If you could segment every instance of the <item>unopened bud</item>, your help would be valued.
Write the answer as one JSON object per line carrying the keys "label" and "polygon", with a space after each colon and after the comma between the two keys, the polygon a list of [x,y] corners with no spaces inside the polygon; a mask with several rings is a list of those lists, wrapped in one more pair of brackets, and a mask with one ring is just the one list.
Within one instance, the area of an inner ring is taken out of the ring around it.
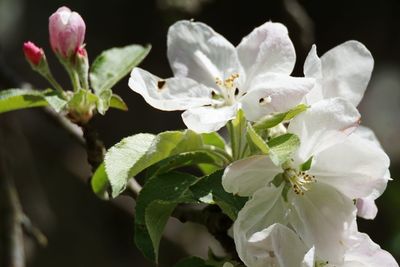
{"label": "unopened bud", "polygon": [[63,58],[68,58],[76,53],[82,45],[84,41],[85,33],[86,28],[85,23],[80,15],[76,12],[72,12],[69,8],[65,7],[61,7],[54,13],[50,16],[49,21],[49,27],[50,43],[52,48],[54,52]]}
{"label": "unopened bud", "polygon": [[41,61],[45,59],[45,55],[43,49],[37,46],[32,42],[28,41],[23,44],[23,51],[27,60],[33,67],[37,67],[41,62]]}
{"label": "unopened bud", "polygon": [[49,81],[49,82],[54,88],[55,89],[61,93],[64,92],[62,88],[59,84],[54,78],[49,68],[43,49],[37,46],[33,43],[29,41],[23,44],[23,51],[27,60],[31,66],[33,70],[37,72],[43,76],[43,77]]}

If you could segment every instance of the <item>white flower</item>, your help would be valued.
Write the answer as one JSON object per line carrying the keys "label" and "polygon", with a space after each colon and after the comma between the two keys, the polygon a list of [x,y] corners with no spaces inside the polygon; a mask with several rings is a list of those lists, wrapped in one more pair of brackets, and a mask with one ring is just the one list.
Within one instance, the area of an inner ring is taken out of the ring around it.
{"label": "white flower", "polygon": [[317,255],[314,247],[309,248],[292,230],[285,226],[280,224],[273,224],[267,228],[255,233],[248,239],[245,249],[248,258],[251,259],[251,263],[246,266],[251,267],[379,267],[383,266],[388,267],[399,267],[394,259],[387,251],[383,250],[369,238],[366,234],[358,232],[355,227],[353,231],[343,243],[346,248],[343,263],[339,264],[333,264]]}
{"label": "white flower", "polygon": [[339,45],[325,53],[321,58],[318,57],[315,44],[313,45],[306,59],[304,66],[304,73],[305,77],[315,78],[316,82],[315,87],[306,95],[306,103],[311,104],[315,103],[321,100],[336,97],[344,98],[356,106],[360,103],[370,79],[374,63],[373,57],[369,51],[362,43],[355,41],[348,41]]}
{"label": "white flower", "polygon": [[179,21],[170,27],[168,34],[168,58],[174,74],[174,78],[162,79],[140,68],[135,68],[131,74],[129,85],[134,91],[142,95],[147,102],[154,107],[163,110],[186,110],[182,115],[183,120],[187,127],[198,132],[211,132],[219,129],[235,116],[238,108],[242,107],[248,120],[256,120],[269,113],[286,111],[298,104],[306,93],[310,91],[314,84],[314,79],[290,77],[295,61],[295,51],[285,26],[278,23],[267,22],[254,30],[235,47],[222,36],[203,23],[187,21]]}
{"label": "white flower", "polygon": [[[275,223],[290,224],[308,247],[315,246],[316,253],[325,259],[339,265],[343,260],[344,252],[346,248],[343,244],[349,233],[351,223],[354,219],[356,210],[353,203],[353,199],[366,197],[376,191],[384,190],[376,185],[387,171],[389,160],[383,151],[357,135],[351,134],[357,126],[360,116],[355,107],[344,99],[336,98],[318,101],[310,109],[294,118],[288,128],[288,132],[296,134],[301,139],[301,145],[292,157],[293,161],[282,166],[275,166],[268,156],[255,156],[232,163],[225,171],[223,178],[223,185],[226,191],[245,196],[253,196],[240,212],[234,226],[235,243],[240,256],[244,258],[242,247],[252,234]],[[300,171],[299,166],[306,161],[313,156],[311,168],[307,171]],[[284,184],[277,186],[271,183],[278,173],[283,173]],[[242,258],[246,263],[247,259]]]}
{"label": "white flower", "polygon": [[[313,104],[321,100],[337,97],[343,98],[349,101],[355,106],[359,104],[364,94],[372,73],[374,62],[372,55],[364,45],[356,41],[348,41],[328,51],[320,59],[317,55],[316,48],[314,44],[308,55],[304,65],[304,73],[306,77],[311,77],[316,79],[315,87],[305,96],[305,102],[309,104]],[[385,189],[390,176],[388,168],[386,173],[376,181],[379,190],[376,190],[366,197],[357,199],[358,216],[368,219],[374,219],[377,213],[377,208],[375,204],[375,199],[377,199]],[[383,151],[379,154],[385,153],[376,137],[372,131],[365,127],[360,127],[356,130],[355,134],[364,139],[371,142],[367,147],[369,147],[374,144]],[[389,167],[389,161],[387,161],[387,167]]]}
{"label": "white flower", "polygon": [[[250,267],[275,267],[279,266],[296,267],[300,267],[302,262],[307,261],[308,256],[307,249],[303,242],[299,238],[294,231],[283,225],[276,222],[267,228],[255,233],[248,239],[244,248],[245,250],[246,256],[249,260],[245,263]],[[315,260],[312,254],[310,262]]]}

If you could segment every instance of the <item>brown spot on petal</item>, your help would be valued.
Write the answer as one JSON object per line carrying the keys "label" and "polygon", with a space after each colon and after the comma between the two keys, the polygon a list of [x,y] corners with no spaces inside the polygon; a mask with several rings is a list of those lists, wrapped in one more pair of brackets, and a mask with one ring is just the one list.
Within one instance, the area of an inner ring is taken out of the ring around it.
{"label": "brown spot on petal", "polygon": [[159,90],[162,90],[164,87],[166,83],[166,81],[164,80],[160,80],[157,82],[157,86]]}

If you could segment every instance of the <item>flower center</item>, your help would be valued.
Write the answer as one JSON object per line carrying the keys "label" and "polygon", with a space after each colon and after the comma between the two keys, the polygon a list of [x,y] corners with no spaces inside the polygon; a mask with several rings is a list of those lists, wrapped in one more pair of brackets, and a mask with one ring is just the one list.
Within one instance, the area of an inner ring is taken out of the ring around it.
{"label": "flower center", "polygon": [[219,89],[220,93],[219,95],[217,92],[212,91],[212,97],[215,98],[221,97],[225,100],[223,104],[224,105],[233,105],[236,100],[236,98],[239,94],[239,89],[238,89],[236,80],[240,77],[238,73],[233,73],[235,74],[230,75],[227,79],[223,80],[218,77],[215,78],[215,82]]}
{"label": "flower center", "polygon": [[305,192],[309,190],[312,183],[316,182],[315,176],[313,175],[308,174],[307,171],[298,171],[294,169],[290,168],[289,169],[285,169],[284,174],[284,178],[291,186],[294,192],[298,195],[304,195]]}

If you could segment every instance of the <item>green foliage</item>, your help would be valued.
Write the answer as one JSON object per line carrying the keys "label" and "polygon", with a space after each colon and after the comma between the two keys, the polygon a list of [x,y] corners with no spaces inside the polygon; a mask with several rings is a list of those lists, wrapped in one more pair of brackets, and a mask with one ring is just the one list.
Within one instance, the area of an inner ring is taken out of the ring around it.
{"label": "green foliage", "polygon": [[236,219],[238,213],[243,206],[247,200],[247,198],[236,196],[232,194],[225,191],[222,186],[222,181],[223,169],[208,176],[203,177],[195,184],[190,188],[193,194],[195,199],[199,200],[211,194],[213,200],[222,210],[225,214],[229,216],[232,220]]}
{"label": "green foliage", "polygon": [[300,140],[295,134],[287,133],[272,139],[267,143],[270,149],[270,151],[269,155],[272,161],[278,166],[290,159],[294,151],[296,151],[300,145]]}
{"label": "green foliage", "polygon": [[113,108],[125,111],[129,110],[126,104],[122,99],[121,97],[115,94],[114,93],[111,97],[110,102],[110,107]]}
{"label": "green foliage", "polygon": [[313,157],[312,155],[307,161],[300,165],[300,171],[307,171],[311,168]]}
{"label": "green foliage", "polygon": [[267,154],[269,153],[269,149],[267,144],[266,143],[256,132],[250,123],[248,123],[247,128],[247,141],[249,145],[250,150],[252,155],[257,154]]}
{"label": "green foliage", "polygon": [[[173,158],[169,159],[158,166],[161,172],[184,166],[195,164],[206,163],[209,165],[219,165],[215,168],[221,168],[227,160],[214,151],[214,147],[204,143],[203,136],[187,129],[186,131],[170,131],[161,133],[156,136],[151,134],[139,134],[125,138],[120,142],[108,150],[105,157],[105,172],[100,170],[95,173],[92,180],[93,189],[99,196],[104,197],[104,191],[110,183],[112,191],[112,197],[116,197],[125,189],[128,179],[136,175],[151,166],[173,156],[184,154]],[[151,172],[155,173],[157,171],[153,168]],[[219,153],[225,153],[222,149]]]}
{"label": "green foliage", "polygon": [[97,169],[93,175],[91,181],[91,186],[94,193],[99,197],[103,199],[109,199],[109,196],[107,190],[109,185],[108,181],[108,177],[105,171],[105,168],[104,161]]}
{"label": "green foliage", "polygon": [[211,145],[222,149],[225,149],[226,145],[224,139],[216,132],[213,132],[209,133],[205,133],[201,134],[203,141],[203,143],[207,145]]}
{"label": "green foliage", "polygon": [[9,90],[0,91],[0,113],[3,113],[15,110],[28,108],[49,106],[53,107],[57,111],[61,111],[67,102],[56,92],[50,89],[42,91],[27,89],[7,89]]}
{"label": "green foliage", "polygon": [[202,151],[192,151],[178,154],[167,158],[154,165],[148,169],[147,176],[148,177],[159,174],[168,172],[178,168],[189,166],[194,166],[200,164],[205,164],[213,166],[218,169],[223,166],[223,162],[219,159],[213,156],[206,152]]}
{"label": "green foliage", "polygon": [[135,242],[138,247],[146,257],[154,261],[157,261],[158,255],[158,248],[162,233],[166,223],[175,206],[179,203],[194,202],[193,198],[189,188],[198,178],[192,175],[173,172],[162,174],[158,176],[154,176],[146,183],[141,191],[137,200],[135,221],[136,227]]}
{"label": "green foliage", "polygon": [[89,74],[91,85],[95,93],[100,98],[97,107],[100,114],[104,114],[107,110],[109,108],[112,97],[112,93],[111,88],[120,80],[125,76],[146,57],[152,47],[149,45],[145,47],[138,45],[130,45],[124,47],[110,49],[103,52],[95,59],[91,67],[90,74]]}
{"label": "green foliage", "polygon": [[253,125],[254,129],[258,132],[261,132],[273,127],[279,124],[280,123],[287,121],[293,118],[299,114],[307,110],[308,106],[304,104],[300,104],[298,105],[292,109],[286,112],[275,114],[266,118],[261,120]]}

